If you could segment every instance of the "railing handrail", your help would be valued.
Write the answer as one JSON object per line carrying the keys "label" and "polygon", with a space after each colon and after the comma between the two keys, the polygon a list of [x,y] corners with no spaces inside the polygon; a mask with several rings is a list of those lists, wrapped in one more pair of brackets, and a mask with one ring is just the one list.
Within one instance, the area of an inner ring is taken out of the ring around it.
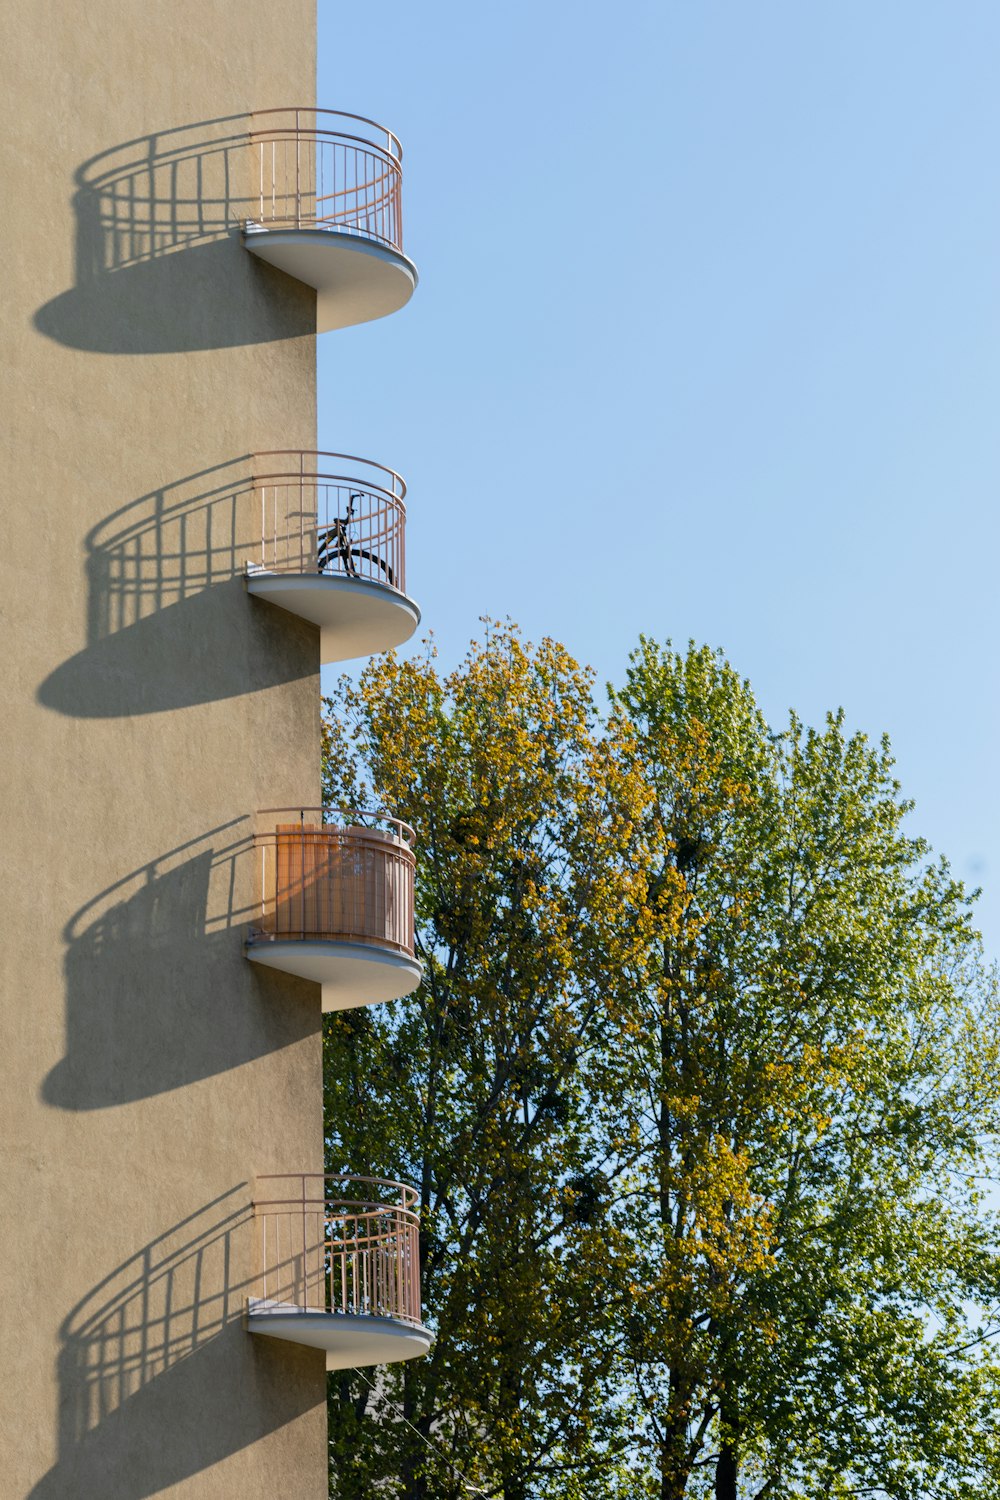
{"label": "railing handrail", "polygon": [[262,1199],[254,1200],[254,1207],[264,1211],[304,1206],[318,1209],[322,1207],[327,1217],[346,1218],[361,1220],[390,1216],[398,1216],[418,1223],[419,1215],[410,1207],[397,1203],[387,1204],[365,1199],[336,1199],[324,1197],[295,1197],[288,1198]]}
{"label": "railing handrail", "polygon": [[[391,161],[401,165],[403,152],[399,138],[389,129],[373,119],[348,112],[327,109],[314,106],[286,106],[263,110],[255,110],[250,113],[251,125],[250,136],[252,140],[267,139],[274,131],[267,129],[259,130],[255,128],[256,119],[277,115],[294,116],[295,124],[279,128],[280,131],[289,131],[294,135],[324,135],[356,142],[364,146],[382,150]],[[302,115],[348,121],[369,126],[385,138],[385,145],[366,136],[334,128],[304,128],[298,121]]]}
{"label": "railing handrail", "polygon": [[287,470],[253,474],[251,489],[256,490],[271,484],[286,484],[302,486],[308,483],[348,488],[360,495],[383,502],[388,510],[405,519],[405,505],[401,497],[380,485],[352,474],[303,470]]}
{"label": "railing handrail", "polygon": [[365,1200],[335,1199],[323,1197],[311,1198],[307,1196],[282,1199],[266,1199],[254,1200],[254,1208],[262,1212],[278,1212],[290,1208],[321,1209],[328,1220],[352,1220],[360,1222],[392,1217],[408,1223],[419,1224],[419,1216],[413,1208],[400,1203],[386,1204]]}
{"label": "railing handrail", "polygon": [[[375,828],[368,829],[365,824],[353,821],[340,823],[330,823],[325,821],[331,814],[348,820],[378,819],[391,825],[394,835],[401,844],[413,850],[416,840],[415,830],[401,819],[395,817],[383,809],[355,809],[293,806],[263,808],[258,810],[257,817],[267,817],[295,813],[301,822],[306,814],[318,814],[321,820],[320,827],[308,830],[312,835],[327,833],[335,837],[355,837],[366,832],[380,832]],[[278,830],[266,829],[255,832],[255,839],[275,837]]]}
{"label": "railing handrail", "polygon": [[[415,1203],[419,1195],[417,1189],[411,1185],[392,1179],[343,1173],[335,1174],[320,1172],[288,1172],[284,1173],[257,1173],[255,1183],[278,1181],[289,1182],[293,1181],[303,1184],[303,1193],[305,1183],[339,1184],[344,1183],[359,1184],[382,1189],[389,1189],[396,1193],[404,1201],[409,1195]],[[266,1200],[257,1200],[255,1195],[254,1202]]]}
{"label": "railing handrail", "polygon": [[[337,453],[327,450],[292,449],[288,450],[264,450],[253,454],[253,481],[310,479],[359,484],[364,488],[377,491],[402,508],[406,493],[406,483],[399,473],[376,461],[352,454]],[[390,486],[374,483],[363,476],[336,473],[317,467],[308,470],[294,469],[263,473],[256,471],[258,461],[294,457],[300,459],[333,459],[352,464],[361,464],[389,477]]]}

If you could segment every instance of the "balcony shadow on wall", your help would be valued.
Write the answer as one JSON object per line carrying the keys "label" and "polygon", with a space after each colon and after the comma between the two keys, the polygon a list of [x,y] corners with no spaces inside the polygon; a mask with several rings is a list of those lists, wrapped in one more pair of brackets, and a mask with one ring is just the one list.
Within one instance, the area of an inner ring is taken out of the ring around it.
{"label": "balcony shadow on wall", "polygon": [[74,175],[75,285],[37,309],[33,322],[39,332],[67,346],[98,353],[137,354],[231,347],[315,334],[315,292],[244,251],[240,236],[242,224],[254,212],[248,118],[236,115],[178,127],[128,141],[84,161]]}
{"label": "balcony shadow on wall", "polygon": [[69,1496],[114,1496],[116,1500],[143,1500],[206,1469],[310,1411],[323,1391],[321,1352],[248,1336],[243,1327],[243,1309],[250,1285],[239,1269],[249,1264],[251,1208],[247,1184],[238,1185],[152,1241],[95,1287],[69,1314],[60,1330],[57,1462],[32,1490],[26,1500],[65,1500]]}
{"label": "balcony shadow on wall", "polygon": [[66,1052],[41,1083],[44,1102],[64,1110],[85,1111],[134,1102],[228,1071],[316,1034],[322,1022],[318,987],[246,962],[243,952],[252,885],[252,847],[249,819],[237,819],[179,847],[109,887],[73,916],[65,928]]}
{"label": "balcony shadow on wall", "polygon": [[244,569],[260,552],[260,527],[252,524],[251,459],[247,455],[150,492],[115,511],[84,538],[88,597],[85,648],[59,665],[40,686],[36,697],[44,706],[73,717],[101,718],[160,712],[257,691],[308,676],[318,670],[318,640],[313,626],[252,600],[245,591]]}

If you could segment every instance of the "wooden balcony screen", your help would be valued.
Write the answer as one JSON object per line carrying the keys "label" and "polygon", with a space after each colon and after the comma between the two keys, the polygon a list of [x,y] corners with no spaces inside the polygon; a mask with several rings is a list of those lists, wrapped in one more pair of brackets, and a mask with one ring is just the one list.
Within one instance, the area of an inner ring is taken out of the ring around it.
{"label": "wooden balcony screen", "polygon": [[363,827],[334,827],[312,823],[278,824],[273,835],[263,842],[263,872],[262,931],[277,939],[334,939],[385,946],[412,956],[414,951],[413,911],[415,858],[411,848],[391,834]]}

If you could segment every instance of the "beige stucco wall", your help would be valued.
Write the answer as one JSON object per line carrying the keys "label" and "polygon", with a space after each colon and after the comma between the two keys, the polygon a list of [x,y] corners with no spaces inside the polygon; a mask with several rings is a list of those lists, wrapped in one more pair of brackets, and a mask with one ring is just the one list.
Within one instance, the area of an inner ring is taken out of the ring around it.
{"label": "beige stucco wall", "polygon": [[[254,1173],[322,1168],[319,989],[251,966],[242,956],[242,920],[251,889],[246,840],[256,807],[318,802],[318,645],[315,630],[250,599],[228,565],[254,528],[244,480],[253,450],[315,446],[314,295],[247,255],[231,228],[245,184],[242,148],[219,146],[251,108],[313,101],[316,0],[33,1],[7,9],[0,67],[6,138],[2,217],[3,502],[0,607],[5,685],[0,713],[5,891],[2,945],[0,1296],[10,1354],[0,1393],[0,1494],[13,1500],[135,1500],[148,1495],[317,1499],[326,1493],[323,1354],[247,1335],[241,1323],[252,1249],[247,1207]],[[152,232],[142,182],[158,201]]]}

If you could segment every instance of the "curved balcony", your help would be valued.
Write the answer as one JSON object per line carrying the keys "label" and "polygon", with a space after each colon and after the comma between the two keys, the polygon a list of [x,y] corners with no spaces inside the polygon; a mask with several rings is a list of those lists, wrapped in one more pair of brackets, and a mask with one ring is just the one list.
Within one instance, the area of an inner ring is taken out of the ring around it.
{"label": "curved balcony", "polygon": [[376,1179],[332,1177],[315,1174],[263,1176],[257,1179],[254,1203],[257,1260],[256,1295],[248,1298],[248,1331],[325,1350],[327,1370],[400,1361],[426,1354],[434,1337],[421,1321],[418,1220],[415,1189]]}
{"label": "curved balcony", "polygon": [[353,325],[394,313],[408,302],[417,282],[416,267],[403,253],[401,212],[402,148],[393,133],[363,117],[326,110],[290,108],[254,113],[250,135],[254,176],[254,202],[244,228],[244,244],[250,252],[317,290],[317,333]]}
{"label": "curved balcony", "polygon": [[349,455],[307,451],[275,451],[254,457],[253,503],[260,518],[260,553],[246,565],[248,592],[316,624],[320,629],[320,661],[326,664],[385,651],[410,639],[420,620],[419,607],[405,594],[405,484],[399,475],[381,465]]}
{"label": "curved balcony", "polygon": [[324,1011],[354,1008],[404,996],[416,988],[423,973],[414,949],[414,832],[405,824],[380,812],[340,811],[338,823],[324,822],[322,809],[267,809],[259,815],[253,843],[257,882],[257,914],[246,945],[248,959],[320,984]]}

